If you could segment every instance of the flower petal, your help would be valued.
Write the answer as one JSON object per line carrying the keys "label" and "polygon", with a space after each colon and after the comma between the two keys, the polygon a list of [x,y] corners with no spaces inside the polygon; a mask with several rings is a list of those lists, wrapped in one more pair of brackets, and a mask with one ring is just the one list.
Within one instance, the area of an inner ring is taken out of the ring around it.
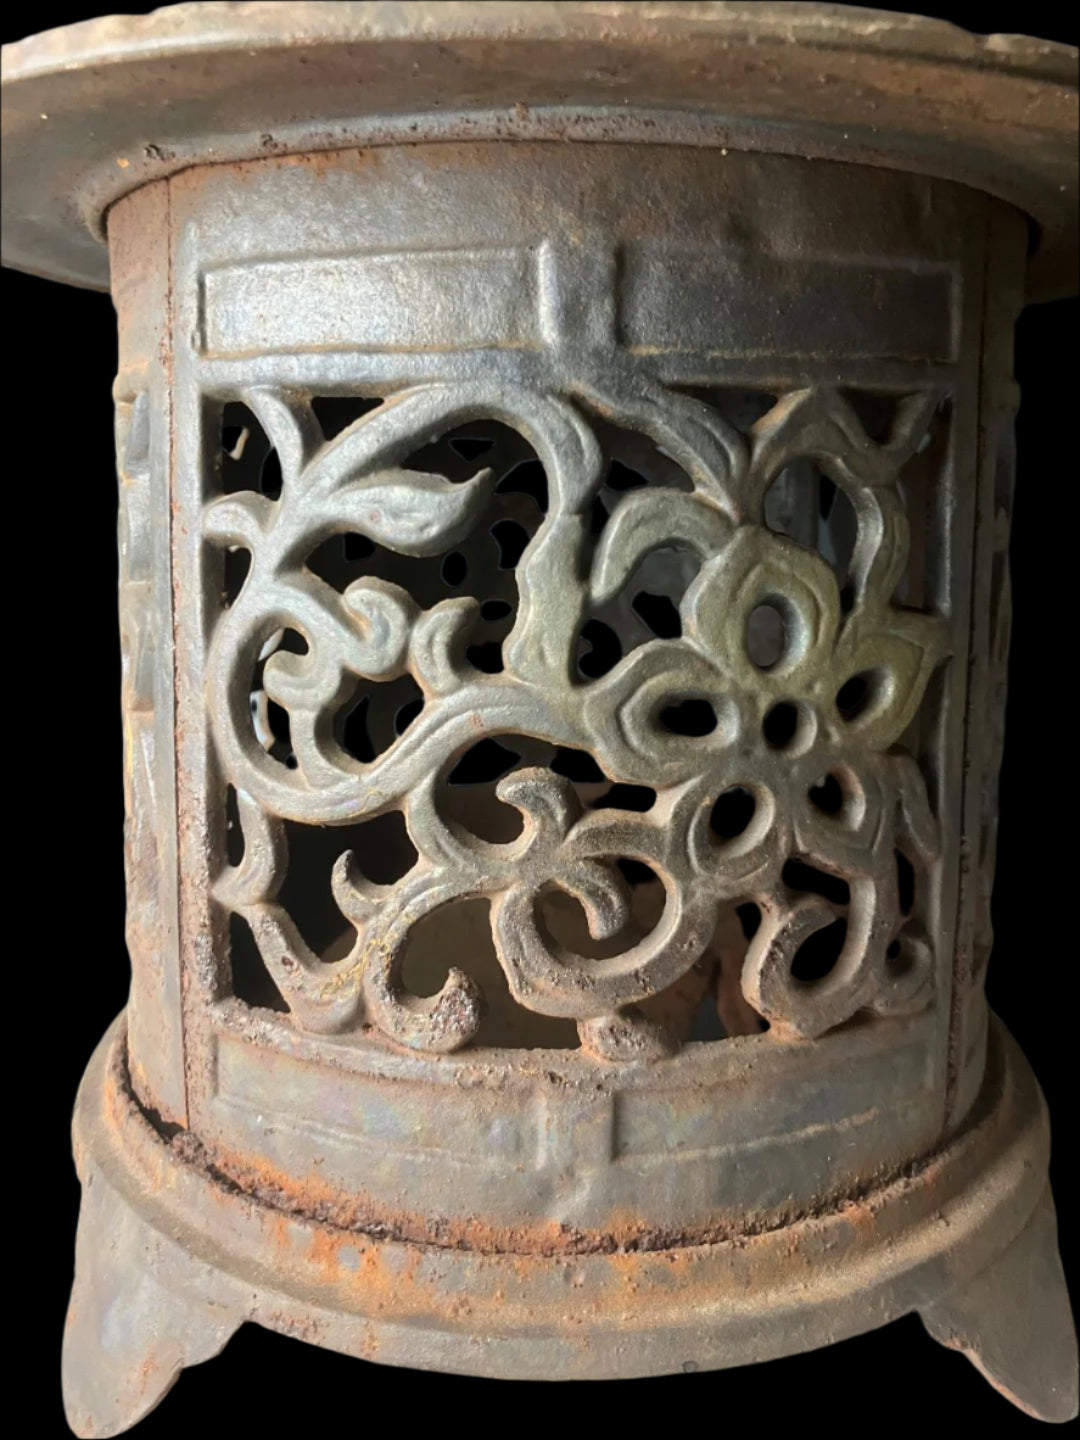
{"label": "flower petal", "polygon": [[[828,664],[841,617],[839,592],[833,570],[816,555],[793,542],[755,526],[740,527],[722,554],[706,564],[685,594],[681,609],[685,635],[695,641],[738,686],[763,697],[798,696]],[[752,613],[760,607],[776,609],[784,623],[784,649],[775,663],[767,667],[755,664],[747,648],[747,630]]]}
{"label": "flower petal", "polygon": [[[621,781],[652,786],[672,784],[697,775],[737,740],[742,722],[738,697],[723,694],[723,679],[705,657],[684,641],[655,641],[636,649],[608,674],[588,687],[583,706],[583,722],[593,739],[601,768]],[[664,709],[688,698],[707,698],[717,715],[716,729],[706,736],[689,736],[667,732],[659,721]]]}
{"label": "flower petal", "polygon": [[874,750],[884,750],[898,740],[915,716],[932,673],[947,651],[947,629],[943,620],[938,617],[881,606],[865,612],[854,611],[838,644],[830,680],[834,698],[853,677],[861,677],[867,694],[857,714],[841,718],[845,737]]}
{"label": "flower petal", "polygon": [[645,489],[631,492],[618,504],[599,539],[589,587],[594,600],[601,603],[614,596],[649,552],[660,548],[688,548],[706,560],[722,549],[732,533],[732,523],[715,508],[693,495],[671,490]]}

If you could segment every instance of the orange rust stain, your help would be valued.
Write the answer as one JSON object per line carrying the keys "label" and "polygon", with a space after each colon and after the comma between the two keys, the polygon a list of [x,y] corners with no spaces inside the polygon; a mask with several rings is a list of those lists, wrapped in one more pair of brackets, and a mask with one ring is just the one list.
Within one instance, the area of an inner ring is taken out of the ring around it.
{"label": "orange rust stain", "polygon": [[267,1215],[265,1226],[269,1243],[276,1249],[287,1253],[291,1248],[291,1242],[290,1227],[288,1217],[280,1212],[272,1211]]}
{"label": "orange rust stain", "polygon": [[137,1383],[139,1390],[145,1392],[152,1384],[157,1367],[154,1355],[147,1355],[139,1366],[137,1372]]}
{"label": "orange rust stain", "polygon": [[338,1232],[319,1227],[312,1230],[311,1236],[306,1258],[323,1280],[332,1283],[337,1282],[342,1276],[341,1253],[342,1243],[347,1237]]}
{"label": "orange rust stain", "polygon": [[[496,1224],[478,1216],[440,1217],[403,1210],[392,1211],[359,1192],[346,1192],[315,1175],[297,1176],[284,1171],[262,1156],[215,1145],[206,1157],[245,1194],[273,1209],[316,1221],[354,1237],[364,1233],[405,1242],[486,1253],[547,1256],[581,1254],[618,1243],[611,1235],[576,1231],[553,1220],[519,1226]],[[632,1241],[636,1234],[625,1237]]]}
{"label": "orange rust stain", "polygon": [[840,1214],[850,1227],[857,1239],[867,1236],[876,1230],[876,1218],[873,1208],[863,1200],[852,1200],[843,1205],[840,1209]]}

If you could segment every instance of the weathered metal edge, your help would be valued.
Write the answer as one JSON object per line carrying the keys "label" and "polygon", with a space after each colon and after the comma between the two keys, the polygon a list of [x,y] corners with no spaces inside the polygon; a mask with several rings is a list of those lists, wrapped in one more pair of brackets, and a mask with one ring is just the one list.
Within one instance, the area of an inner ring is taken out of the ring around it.
{"label": "weathered metal edge", "polygon": [[1075,290],[1077,93],[1073,47],[1015,37],[977,37],[942,22],[842,6],[501,3],[477,6],[454,3],[183,5],[141,16],[108,17],[29,38],[4,49],[6,264],[78,285],[107,286],[107,259],[100,245],[108,205],[138,186],[195,164],[368,145],[467,138],[652,142],[750,149],[914,170],[982,188],[1032,214],[1043,234],[1029,275],[1032,298],[1049,298]]}
{"label": "weathered metal edge", "polygon": [[[1024,1227],[1045,1192],[1050,1136],[1044,1103],[1026,1060],[998,1022],[993,1027],[998,1058],[979,1119],[918,1169],[832,1211],[731,1240],[649,1251],[550,1255],[437,1246],[373,1237],[253,1199],[223,1177],[188,1161],[184,1144],[155,1132],[123,1085],[124,1016],[119,1017],[94,1054],[81,1087],[73,1128],[80,1176],[98,1171],[130,1211],[220,1278],[217,1304],[236,1307],[239,1317],[297,1334],[300,1314],[318,1329],[333,1315],[332,1335],[318,1334],[319,1344],[390,1363],[525,1379],[557,1373],[596,1379],[682,1370],[691,1351],[696,1368],[721,1368],[810,1349],[878,1326],[938,1299],[988,1266]],[[581,1309],[589,1340],[585,1347],[563,1324],[569,1292],[591,1303]],[[467,1316],[458,1302],[467,1293],[471,1302]]]}
{"label": "weathered metal edge", "polygon": [[913,13],[839,4],[773,3],[681,3],[677,0],[660,3],[590,3],[586,0],[489,0],[441,0],[437,4],[403,0],[338,0],[332,4],[295,0],[252,0],[248,3],[195,0],[140,14],[111,14],[47,30],[2,47],[12,70],[22,74],[69,65],[101,63],[148,50],[156,53],[167,46],[204,50],[210,46],[301,44],[320,39],[375,41],[410,37],[437,44],[465,38],[616,38],[623,34],[653,40],[658,23],[715,39],[722,26],[724,43],[745,44],[765,40],[840,48],[884,50],[988,68],[1017,70],[1041,79],[1071,80],[1076,48],[1016,33],[977,34],[944,20]]}

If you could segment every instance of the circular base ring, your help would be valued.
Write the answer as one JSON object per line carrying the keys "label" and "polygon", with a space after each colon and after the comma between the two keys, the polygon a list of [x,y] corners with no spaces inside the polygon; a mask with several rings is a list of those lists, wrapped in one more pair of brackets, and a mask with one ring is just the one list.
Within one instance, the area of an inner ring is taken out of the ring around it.
{"label": "circular base ring", "polygon": [[[1042,1097],[1025,1059],[1000,1025],[993,1026],[985,1090],[966,1131],[909,1173],[833,1209],[731,1241],[676,1249],[549,1256],[417,1245],[346,1231],[257,1202],[184,1158],[184,1135],[167,1140],[152,1128],[127,1089],[122,1016],[94,1055],[81,1088],[75,1119],[76,1156],[84,1190],[76,1281],[65,1344],[65,1387],[72,1426],[81,1435],[117,1434],[154,1406],[183,1366],[217,1353],[240,1323],[248,1320],[350,1354],[390,1364],[506,1378],[616,1378],[733,1366],[823,1346],[919,1309],[938,1338],[963,1349],[1022,1407],[1051,1420],[1075,1414],[1075,1348],[1047,1188],[1048,1130]],[[999,1316],[1011,1337],[964,1321],[964,1300],[996,1273],[1008,1289]],[[1032,1325],[1018,1324],[1016,1285],[1039,1275]],[[1032,1353],[991,1360],[995,1342]]]}

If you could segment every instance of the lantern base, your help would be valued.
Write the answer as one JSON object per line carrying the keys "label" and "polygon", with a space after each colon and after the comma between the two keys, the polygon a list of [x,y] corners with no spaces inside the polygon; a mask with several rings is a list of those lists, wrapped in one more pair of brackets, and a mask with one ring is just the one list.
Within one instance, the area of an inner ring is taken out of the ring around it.
{"label": "lantern base", "polygon": [[335,1350],[388,1364],[507,1378],[613,1378],[723,1368],[817,1348],[919,1310],[933,1337],[964,1352],[1002,1393],[1036,1418],[1063,1422],[1077,1414],[1077,1350],[1047,1180],[1049,1145],[1045,1107],[1030,1068],[1002,1026],[993,1022],[984,1092],[964,1132],[909,1173],[829,1211],[721,1243],[672,1249],[551,1255],[420,1246],[342,1230],[250,1199],[202,1164],[184,1132],[165,1138],[147,1121],[127,1086],[123,1016],[101,1042],[81,1087],[74,1124],[76,1159],[84,1190],[74,1286],[64,1345],[64,1389],[69,1422],[78,1436],[114,1436],[137,1422],[163,1397],[184,1367],[214,1356],[240,1324],[249,1320]]}

